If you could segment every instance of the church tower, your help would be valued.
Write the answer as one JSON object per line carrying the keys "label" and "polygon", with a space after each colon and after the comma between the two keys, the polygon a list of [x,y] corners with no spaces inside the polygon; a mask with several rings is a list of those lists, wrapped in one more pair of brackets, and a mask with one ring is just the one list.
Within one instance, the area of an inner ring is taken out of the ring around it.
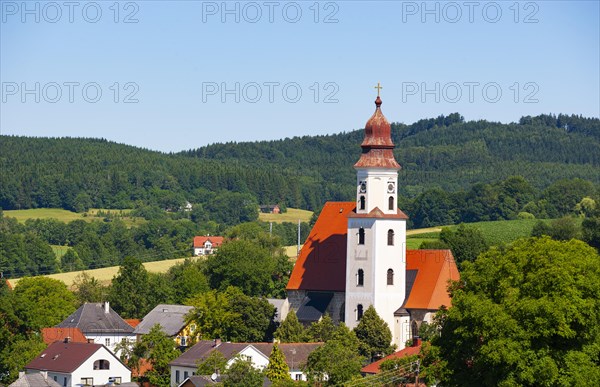
{"label": "church tower", "polygon": [[373,305],[380,317],[386,321],[393,334],[393,342],[403,347],[404,334],[394,327],[407,322],[400,322],[394,314],[405,299],[406,279],[406,224],[407,216],[397,207],[397,190],[399,165],[393,155],[394,145],[391,138],[391,126],[381,111],[382,102],[378,93],[375,112],[365,125],[365,136],[361,145],[362,153],[359,160],[354,166],[357,172],[356,189],[356,210],[348,216],[345,299],[344,314],[345,323],[351,329],[355,327],[368,307]]}

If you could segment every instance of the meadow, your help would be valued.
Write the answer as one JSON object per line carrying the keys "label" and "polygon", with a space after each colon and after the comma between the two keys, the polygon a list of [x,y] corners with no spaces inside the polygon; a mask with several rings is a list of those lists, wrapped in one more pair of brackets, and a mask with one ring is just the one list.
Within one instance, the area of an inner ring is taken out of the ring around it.
{"label": "meadow", "polygon": [[291,208],[287,208],[287,212],[278,214],[264,213],[259,213],[259,221],[280,223],[286,222],[297,223],[299,219],[302,222],[310,222],[313,212],[311,211]]}
{"label": "meadow", "polygon": [[97,221],[103,221],[107,215],[116,217],[123,221],[129,227],[141,224],[145,222],[143,218],[127,216],[132,210],[128,209],[117,210],[113,209],[106,209],[92,208],[87,212],[83,213],[79,213],[57,208],[40,208],[36,209],[16,210],[3,210],[4,216],[15,218],[22,223],[29,219],[55,219],[67,223],[76,220],[83,220],[88,222]]}

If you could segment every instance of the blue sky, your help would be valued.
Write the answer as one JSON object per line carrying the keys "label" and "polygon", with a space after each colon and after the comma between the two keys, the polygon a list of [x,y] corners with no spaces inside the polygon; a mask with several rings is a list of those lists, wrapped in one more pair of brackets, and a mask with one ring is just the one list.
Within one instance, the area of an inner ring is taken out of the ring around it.
{"label": "blue sky", "polygon": [[5,135],[97,137],[162,151],[179,151],[217,142],[265,140],[297,136],[335,133],[361,128],[372,113],[377,81],[382,83],[383,110],[390,121],[410,123],[420,119],[459,111],[467,120],[516,121],[522,116],[544,113],[569,113],[600,117],[600,10],[598,1],[471,2],[353,1],[260,1],[254,2],[168,1],[26,2],[1,0],[0,31],[0,131]]}

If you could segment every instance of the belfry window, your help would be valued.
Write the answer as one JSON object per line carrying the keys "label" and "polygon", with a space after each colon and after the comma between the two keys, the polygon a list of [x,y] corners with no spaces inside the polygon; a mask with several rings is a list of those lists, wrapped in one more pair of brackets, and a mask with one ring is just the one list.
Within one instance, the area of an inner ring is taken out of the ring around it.
{"label": "belfry window", "polygon": [[364,228],[360,228],[359,230],[358,237],[358,244],[360,245],[364,245],[365,243],[365,232]]}
{"label": "belfry window", "polygon": [[360,196],[359,202],[360,201],[359,205],[359,209],[362,210],[366,209],[365,208],[365,196]]}
{"label": "belfry window", "polygon": [[363,269],[359,269],[357,273],[357,286],[363,286],[364,284],[364,271]]}
{"label": "belfry window", "polygon": [[357,307],[357,311],[356,309],[357,315],[356,320],[359,321],[363,316],[363,306],[362,304],[358,304]]}
{"label": "belfry window", "polygon": [[394,197],[392,196],[390,196],[388,202],[388,209],[390,210],[394,210]]}
{"label": "belfry window", "polygon": [[393,246],[394,244],[394,231],[391,229],[389,229],[387,235],[387,245],[389,246]]}
{"label": "belfry window", "polygon": [[394,272],[391,268],[387,270],[387,285],[393,285],[394,283]]}

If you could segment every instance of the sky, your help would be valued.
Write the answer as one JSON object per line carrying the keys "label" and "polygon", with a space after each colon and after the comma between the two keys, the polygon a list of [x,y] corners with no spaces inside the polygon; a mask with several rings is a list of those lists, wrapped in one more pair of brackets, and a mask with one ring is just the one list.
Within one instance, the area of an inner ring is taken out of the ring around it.
{"label": "sky", "polygon": [[49,137],[95,137],[165,152],[176,152],[215,143],[272,140],[296,136],[332,134],[362,128],[374,110],[375,87],[380,81],[383,112],[389,121],[409,124],[420,119],[458,112],[468,120],[516,122],[521,116],[548,113],[578,114],[600,118],[600,10],[599,1],[292,1],[16,1],[0,0],[0,130],[1,134]]}

